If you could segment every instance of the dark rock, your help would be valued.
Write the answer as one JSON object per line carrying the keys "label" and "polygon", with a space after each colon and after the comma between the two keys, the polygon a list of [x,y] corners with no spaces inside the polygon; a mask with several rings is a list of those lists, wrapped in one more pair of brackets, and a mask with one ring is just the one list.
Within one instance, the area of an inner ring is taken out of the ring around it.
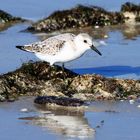
{"label": "dark rock", "polygon": [[94,6],[88,6],[78,5],[78,6],[69,10],[59,11],[57,11],[52,14],[48,17],[35,23],[30,27],[29,26],[27,30],[34,32],[52,32],[52,31],[68,29],[73,28],[81,28],[91,26],[97,26],[114,25],[124,23],[124,15],[118,12],[109,12],[105,10],[102,8]]}
{"label": "dark rock", "polygon": [[16,17],[14,17],[6,12],[1,10],[0,11],[0,23],[5,23],[17,20],[20,20],[20,18]]}
{"label": "dark rock", "polygon": [[38,96],[34,101],[35,103],[40,104],[46,104],[44,105],[51,104],[63,106],[69,106],[76,107],[84,105],[84,101],[83,101],[79,99],[73,98],[63,97],[49,96]]}
{"label": "dark rock", "polygon": [[24,22],[25,20],[18,17],[15,17],[8,13],[4,11],[0,10],[0,31],[1,31],[7,28],[13,24],[21,22]]}

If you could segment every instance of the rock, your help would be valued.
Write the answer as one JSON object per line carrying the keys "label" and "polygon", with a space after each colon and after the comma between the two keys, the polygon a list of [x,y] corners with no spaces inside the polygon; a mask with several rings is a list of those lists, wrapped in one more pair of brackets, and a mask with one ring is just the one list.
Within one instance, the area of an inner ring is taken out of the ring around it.
{"label": "rock", "polygon": [[130,24],[135,24],[136,22],[140,22],[140,5],[137,5],[130,2],[126,2],[121,6],[121,10],[118,12],[116,12],[108,11],[100,7],[94,6],[89,6],[79,5],[74,8],[66,10],[58,11],[57,11],[53,13],[49,16],[33,24],[29,27],[28,26],[27,31],[36,32],[47,32],[59,31],[63,32],[76,30],[79,29],[83,29],[89,27],[91,27],[97,30],[99,28],[104,26],[117,25],[122,25],[123,23]]}
{"label": "rock", "polygon": [[0,102],[2,102],[6,101],[6,98],[4,96],[0,95]]}
{"label": "rock", "polygon": [[119,99],[117,100],[131,99],[138,98],[140,95],[140,81],[138,80],[119,79],[111,78],[106,78],[100,75],[93,75],[95,74],[87,75],[79,75],[69,70],[65,69],[63,73],[61,66],[54,66],[50,67],[48,63],[44,62],[36,62],[32,63],[29,63],[25,64],[20,68],[13,72],[8,73],[0,76],[0,101],[8,101],[13,100],[11,101],[18,99],[19,96],[27,95],[34,96],[45,96],[46,99],[49,99],[46,97],[52,97],[56,99],[62,99],[63,104],[64,100],[68,98],[68,104],[73,98],[77,98],[76,102],[77,101],[85,100],[83,101],[91,100],[89,101],[98,100],[114,100]]}
{"label": "rock", "polygon": [[19,110],[22,112],[28,112],[28,109],[27,108],[23,108]]}
{"label": "rock", "polygon": [[137,105],[138,108],[140,108],[140,105]]}
{"label": "rock", "polygon": [[85,104],[84,101],[78,99],[72,98],[63,97],[49,96],[38,96],[34,101],[35,103],[40,104],[45,104],[43,105],[51,104],[52,106],[52,104],[56,105],[65,106],[69,106],[76,107],[81,106]]}
{"label": "rock", "polygon": [[123,12],[127,12],[125,11],[130,12],[136,12],[136,13],[140,12],[140,5],[137,5],[131,2],[127,2],[121,6],[121,11]]}
{"label": "rock", "polygon": [[130,105],[131,104],[134,104],[135,100],[131,100],[133,99],[129,100]]}
{"label": "rock", "polygon": [[[56,96],[57,92],[58,94],[59,96],[61,92],[66,90],[67,96],[69,94],[67,90],[67,86],[69,86],[65,83],[68,82],[68,78],[70,77],[71,78],[77,75],[77,74],[65,69],[65,76],[67,77],[66,81],[62,78],[64,78],[63,73],[61,67],[57,66],[52,67],[50,68],[49,64],[44,62],[44,63],[38,62],[34,63],[23,64],[23,66],[19,69],[13,72],[8,73],[0,76],[0,95],[4,97],[7,101],[8,100],[11,98],[17,99],[18,96],[23,95],[41,95],[48,94],[45,92],[50,92],[50,96],[52,94],[52,90]],[[50,71],[51,69],[51,73]]]}
{"label": "rock", "polygon": [[128,18],[128,22],[126,23],[133,22],[131,23],[140,22],[140,5],[136,5],[136,4],[129,2],[127,2],[121,6],[121,11],[124,15],[127,20]]}
{"label": "rock", "polygon": [[22,19],[18,17],[15,17],[8,13],[4,11],[0,10],[0,31],[4,30],[5,29],[11,25],[17,23],[25,21],[25,20]]}
{"label": "rock", "polygon": [[115,96],[110,93],[101,89],[100,88],[98,92],[101,94],[97,95],[97,97],[95,98],[100,99],[98,98],[105,99],[103,98],[108,99],[113,99],[114,97]]}
{"label": "rock", "polygon": [[137,99],[137,96],[135,95],[130,95],[129,94],[128,99],[133,100]]}
{"label": "rock", "polygon": [[3,23],[11,22],[12,21],[19,20],[21,18],[14,17],[6,12],[1,10],[0,11],[0,24]]}
{"label": "rock", "polygon": [[50,15],[50,16],[35,23],[27,29],[28,31],[35,32],[50,32],[58,30],[62,30],[76,28],[81,28],[91,26],[96,28],[100,26],[110,25],[114,25],[124,23],[124,15],[118,12],[109,12],[105,10],[102,8],[94,6],[88,6],[78,5],[78,6],[69,10],[57,11]]}

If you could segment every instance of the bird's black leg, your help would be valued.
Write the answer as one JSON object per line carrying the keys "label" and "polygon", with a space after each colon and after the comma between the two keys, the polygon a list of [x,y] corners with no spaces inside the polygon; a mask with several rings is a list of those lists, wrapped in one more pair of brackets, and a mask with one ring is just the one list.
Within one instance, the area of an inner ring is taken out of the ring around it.
{"label": "bird's black leg", "polygon": [[63,78],[66,79],[66,76],[64,68],[64,63],[62,63],[62,68]]}
{"label": "bird's black leg", "polygon": [[48,76],[50,80],[52,73],[51,75],[52,71],[52,66],[50,64],[48,70]]}
{"label": "bird's black leg", "polygon": [[62,70],[64,74],[64,63],[62,63]]}

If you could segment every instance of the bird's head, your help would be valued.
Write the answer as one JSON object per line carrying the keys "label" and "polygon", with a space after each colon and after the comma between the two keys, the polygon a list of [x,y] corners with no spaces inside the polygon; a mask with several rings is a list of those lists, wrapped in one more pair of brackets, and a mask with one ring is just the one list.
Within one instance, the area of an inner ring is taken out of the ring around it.
{"label": "bird's head", "polygon": [[93,39],[91,36],[85,33],[81,33],[76,36],[74,41],[76,45],[77,46],[86,51],[86,50],[91,49],[93,50],[100,55],[102,55],[99,50],[95,47]]}

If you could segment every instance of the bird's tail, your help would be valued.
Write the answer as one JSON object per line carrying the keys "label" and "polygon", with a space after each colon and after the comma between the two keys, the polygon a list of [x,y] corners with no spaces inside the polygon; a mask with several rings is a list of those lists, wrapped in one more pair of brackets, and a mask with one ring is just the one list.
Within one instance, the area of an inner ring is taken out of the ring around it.
{"label": "bird's tail", "polygon": [[16,46],[16,48],[23,50],[25,50],[24,47],[25,46]]}

